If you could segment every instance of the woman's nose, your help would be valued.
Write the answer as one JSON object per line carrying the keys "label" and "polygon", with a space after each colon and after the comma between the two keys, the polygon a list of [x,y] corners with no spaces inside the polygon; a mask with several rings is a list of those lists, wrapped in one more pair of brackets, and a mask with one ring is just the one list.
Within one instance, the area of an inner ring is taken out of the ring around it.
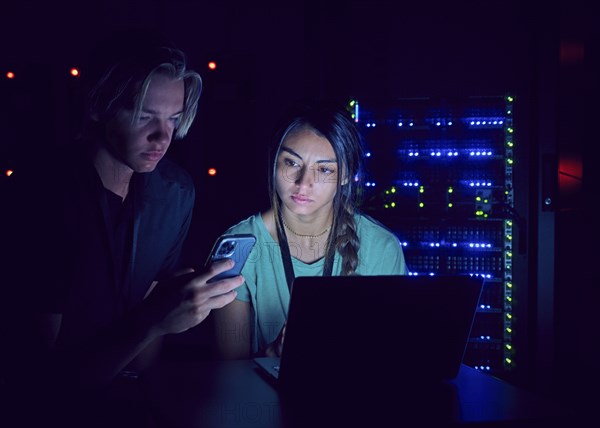
{"label": "woman's nose", "polygon": [[314,171],[305,167],[302,167],[298,172],[296,179],[296,184],[299,186],[311,186],[314,182]]}

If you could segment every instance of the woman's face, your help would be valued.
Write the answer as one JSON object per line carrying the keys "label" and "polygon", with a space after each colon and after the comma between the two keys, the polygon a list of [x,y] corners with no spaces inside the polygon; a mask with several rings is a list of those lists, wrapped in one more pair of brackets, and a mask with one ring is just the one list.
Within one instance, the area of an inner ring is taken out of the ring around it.
{"label": "woman's face", "polygon": [[337,188],[339,166],[337,162],[333,148],[327,139],[319,136],[309,128],[303,127],[288,135],[282,143],[276,163],[276,191],[286,209],[299,216],[329,215],[332,209],[333,203]]}

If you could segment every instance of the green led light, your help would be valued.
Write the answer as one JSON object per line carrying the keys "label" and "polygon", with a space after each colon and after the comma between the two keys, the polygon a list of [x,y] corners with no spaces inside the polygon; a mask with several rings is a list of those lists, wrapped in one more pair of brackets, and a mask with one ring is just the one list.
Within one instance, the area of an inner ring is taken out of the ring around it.
{"label": "green led light", "polygon": [[512,333],[512,329],[509,327],[507,327],[506,330],[507,333]]}
{"label": "green led light", "polygon": [[513,159],[511,158],[507,158],[507,163],[511,165],[514,163]]}
{"label": "green led light", "polygon": [[425,204],[422,202],[420,202],[419,205],[420,208],[424,208]]}
{"label": "green led light", "polygon": [[424,193],[424,186],[420,186],[419,189],[419,193]]}
{"label": "green led light", "polygon": [[448,188],[448,193],[453,193],[453,188],[451,187]]}
{"label": "green led light", "polygon": [[514,143],[511,141],[507,141],[506,144],[507,146],[512,148],[513,146],[514,148]]}
{"label": "green led light", "polygon": [[395,207],[396,206],[395,202],[392,202],[391,205],[391,207]]}
{"label": "green led light", "polygon": [[355,100],[351,100],[350,103],[349,103],[352,108],[356,103],[356,102]]}
{"label": "green led light", "polygon": [[396,188],[394,187],[392,187],[391,190],[392,193],[396,193]]}
{"label": "green led light", "polygon": [[512,226],[513,224],[513,222],[511,220],[507,220],[506,223],[508,226]]}
{"label": "green led light", "polygon": [[510,128],[507,128],[507,132],[512,134],[514,131],[512,127],[508,127]]}
{"label": "green led light", "polygon": [[512,288],[513,285],[512,282],[507,282],[506,285],[507,288]]}
{"label": "green led light", "polygon": [[451,208],[453,207],[453,204],[452,203],[448,203],[448,207]]}
{"label": "green led light", "polygon": [[508,258],[512,258],[512,254],[513,255],[511,251],[507,251],[506,253],[506,257]]}
{"label": "green led light", "polygon": [[389,190],[386,190],[385,193],[387,195],[391,194],[390,193]]}
{"label": "green led light", "polygon": [[506,114],[507,112],[507,115],[511,115],[512,114],[512,110],[507,110]]}
{"label": "green led light", "polygon": [[509,358],[505,358],[505,362],[508,364],[512,364],[512,360]]}
{"label": "green led light", "polygon": [[508,350],[512,350],[512,345],[510,343],[506,343],[508,344],[505,344],[505,348]]}
{"label": "green led light", "polygon": [[510,296],[506,296],[506,300],[510,302],[512,302],[512,297]]}
{"label": "green led light", "polygon": [[512,319],[512,314],[508,313],[506,315],[507,319],[510,319],[508,320]]}
{"label": "green led light", "polygon": [[480,196],[476,196],[475,200],[478,202],[482,201],[481,200],[481,197]]}
{"label": "green led light", "polygon": [[509,102],[513,102],[514,101],[514,97],[510,96],[507,96],[506,100]]}

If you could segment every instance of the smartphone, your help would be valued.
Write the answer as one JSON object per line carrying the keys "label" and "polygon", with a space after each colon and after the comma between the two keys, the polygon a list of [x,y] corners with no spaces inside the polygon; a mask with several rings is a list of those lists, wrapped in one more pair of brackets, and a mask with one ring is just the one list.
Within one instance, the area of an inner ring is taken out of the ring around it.
{"label": "smartphone", "polygon": [[218,238],[215,243],[206,262],[205,267],[215,261],[225,259],[233,259],[236,265],[231,269],[215,276],[208,281],[210,283],[221,279],[233,277],[239,275],[256,241],[256,237],[251,234],[234,234],[230,235],[223,235]]}

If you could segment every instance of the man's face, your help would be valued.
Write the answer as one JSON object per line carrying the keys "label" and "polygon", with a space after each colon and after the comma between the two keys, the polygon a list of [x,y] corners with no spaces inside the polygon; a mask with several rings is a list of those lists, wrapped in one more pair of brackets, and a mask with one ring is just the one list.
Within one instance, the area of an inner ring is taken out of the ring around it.
{"label": "man's face", "polygon": [[180,80],[175,80],[160,74],[155,74],[150,83],[139,120],[132,123],[133,110],[123,109],[118,112],[115,118],[108,123],[106,137],[110,152],[117,160],[136,172],[152,172],[168,150],[174,132],[180,120],[184,106],[184,82]]}

